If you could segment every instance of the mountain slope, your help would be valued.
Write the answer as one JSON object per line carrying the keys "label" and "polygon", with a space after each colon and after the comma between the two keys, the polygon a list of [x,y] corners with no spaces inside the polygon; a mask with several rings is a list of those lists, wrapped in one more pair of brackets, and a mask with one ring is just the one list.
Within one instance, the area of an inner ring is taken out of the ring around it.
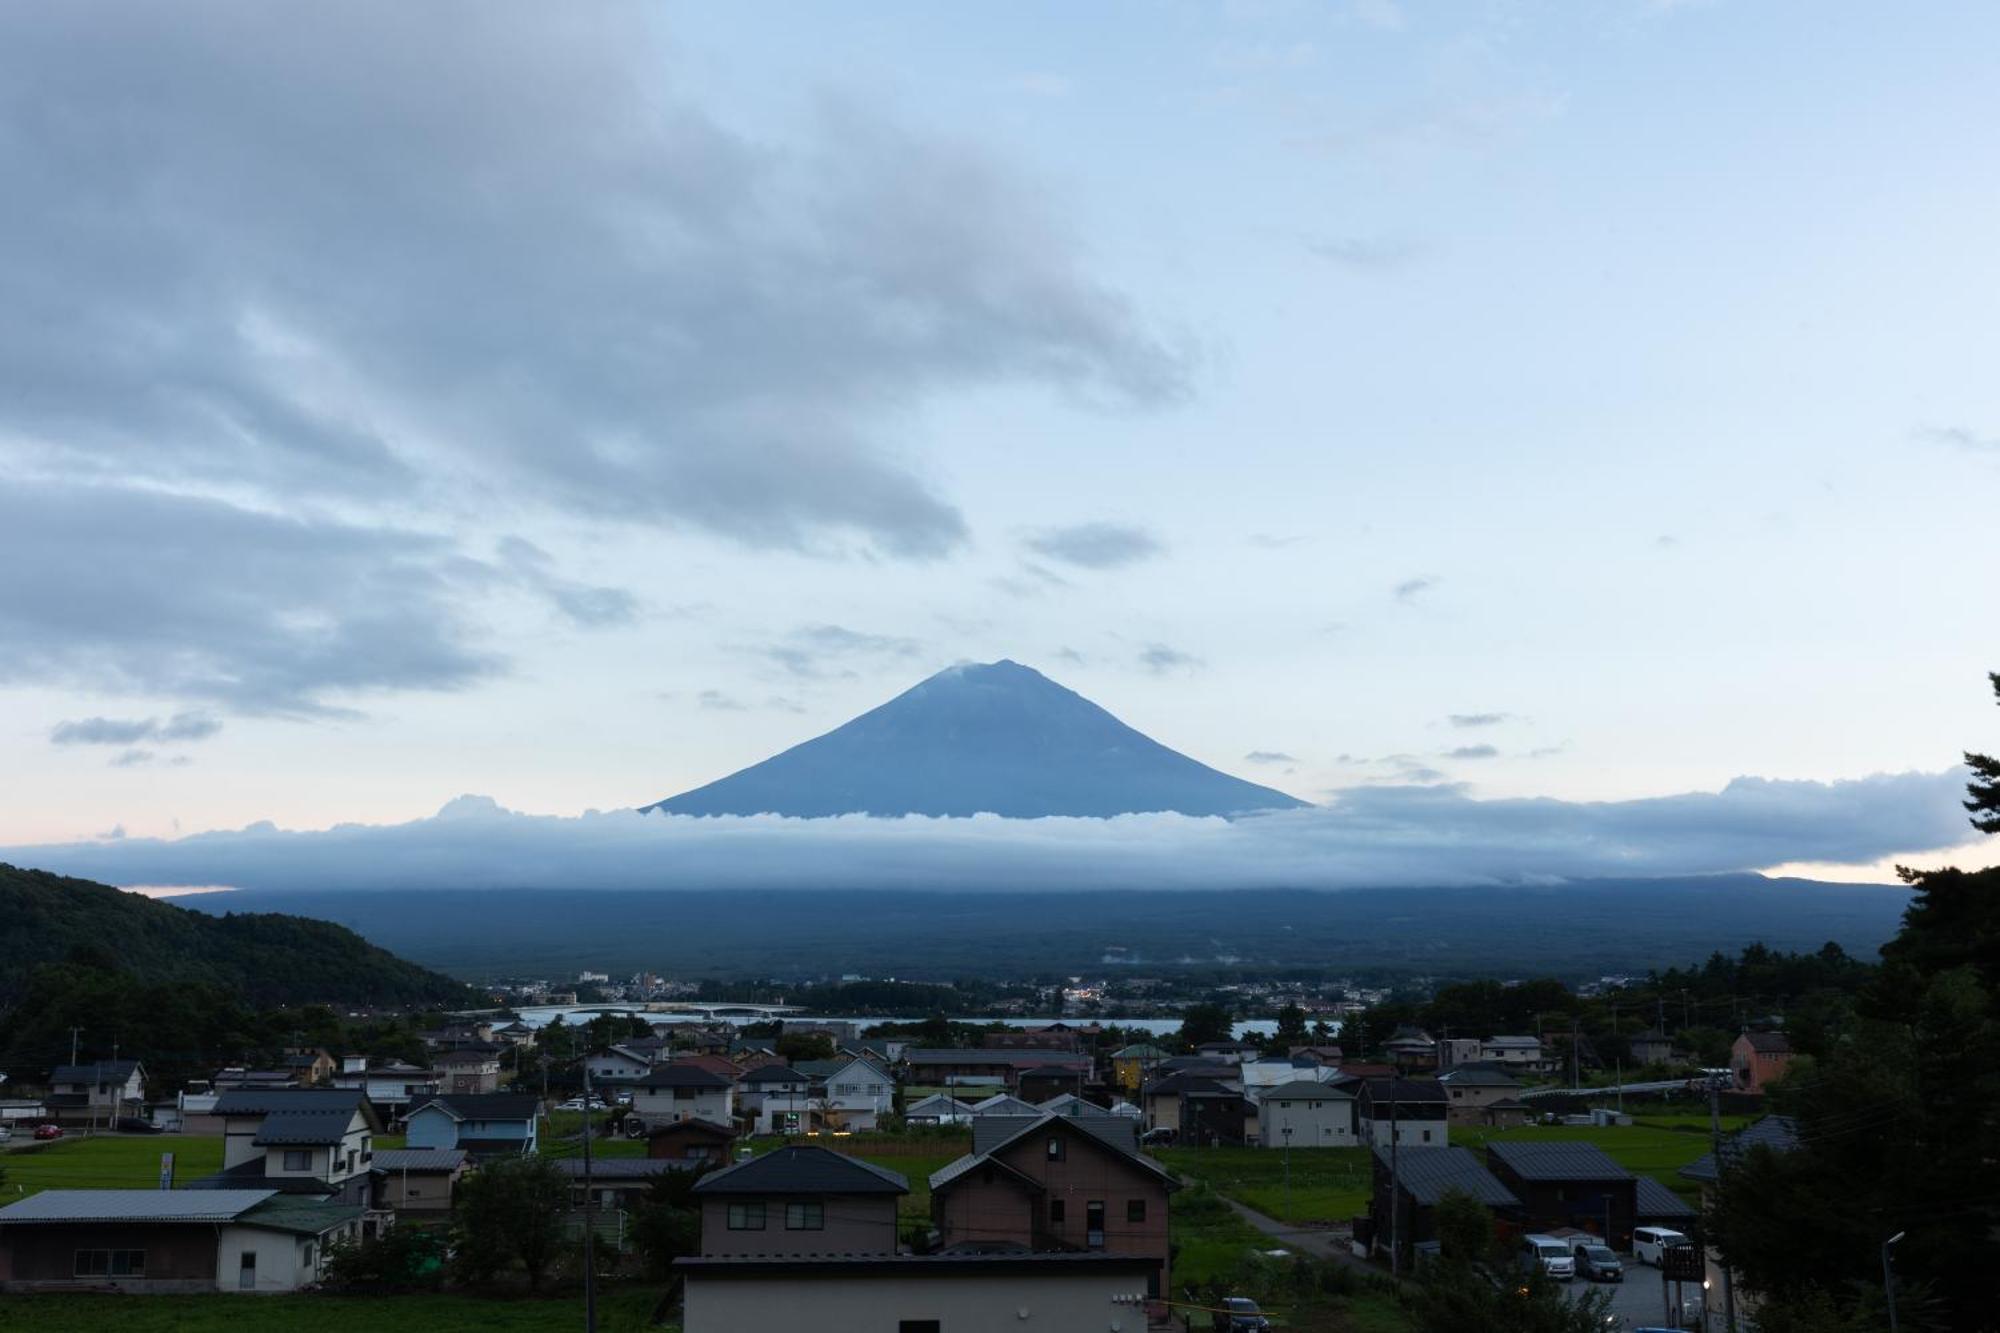
{"label": "mountain slope", "polygon": [[1151,740],[1088,700],[1019,663],[1003,662],[950,668],[834,730],[715,782],[643,808],[650,811],[695,815],[778,814],[808,818],[842,814],[964,816],[987,812],[1018,819],[1058,815],[1097,817],[1162,810],[1194,815],[1227,815],[1306,804],[1288,795],[1220,772]]}
{"label": "mountain slope", "polygon": [[393,956],[342,926],[302,917],[273,913],[205,915],[100,884],[0,863],[0,923],[4,923],[4,950],[0,950],[0,1004],[19,995],[35,966],[77,960],[114,969],[145,983],[204,982],[225,986],[256,1006],[314,1002],[382,1005],[467,1003],[474,997],[461,983]]}

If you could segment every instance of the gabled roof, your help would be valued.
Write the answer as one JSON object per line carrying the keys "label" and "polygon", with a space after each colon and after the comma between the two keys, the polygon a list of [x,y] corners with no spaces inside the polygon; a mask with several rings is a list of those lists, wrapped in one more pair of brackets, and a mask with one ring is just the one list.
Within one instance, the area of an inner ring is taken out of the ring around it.
{"label": "gabled roof", "polygon": [[1520,1081],[1497,1069],[1486,1067],[1455,1067],[1438,1075],[1437,1082],[1451,1086],[1474,1087],[1517,1088],[1522,1086]]}
{"label": "gabled roof", "polygon": [[676,1063],[656,1068],[636,1082],[638,1087],[651,1089],[664,1088],[726,1089],[732,1087],[732,1080],[711,1071],[688,1064]]}
{"label": "gabled roof", "polygon": [[[1788,1152],[1797,1147],[1799,1142],[1797,1122],[1791,1117],[1771,1115],[1763,1117],[1723,1141],[1722,1158],[1725,1164],[1734,1162],[1753,1149],[1763,1147],[1778,1153]],[[1716,1155],[1710,1152],[1680,1170],[1679,1174],[1684,1178],[1710,1184],[1719,1178]]]}
{"label": "gabled roof", "polygon": [[1112,1059],[1165,1059],[1168,1054],[1165,1050],[1155,1045],[1141,1042],[1128,1045],[1112,1053]]}
{"label": "gabled roof", "polygon": [[442,1094],[427,1097],[410,1111],[411,1116],[432,1106],[458,1121],[534,1120],[539,1110],[539,1099],[532,1094],[508,1093],[488,1093],[484,1094]]}
{"label": "gabled roof", "polygon": [[968,1153],[952,1161],[929,1177],[928,1184],[934,1193],[948,1186],[973,1169],[984,1166],[1002,1175],[1013,1183],[1032,1193],[1041,1193],[1045,1191],[1041,1183],[1002,1162],[978,1153]]}
{"label": "gabled roof", "polygon": [[1689,1219],[1698,1216],[1698,1210],[1689,1204],[1670,1188],[1649,1176],[1641,1175],[1637,1179],[1635,1215],[1642,1219],[1659,1219],[1666,1218]]}
{"label": "gabled roof", "polygon": [[946,1094],[936,1093],[925,1097],[907,1107],[905,1113],[907,1117],[928,1111],[958,1115],[973,1115],[972,1106]]}
{"label": "gabled roof", "polygon": [[1501,1035],[1487,1038],[1482,1041],[1482,1046],[1506,1049],[1539,1049],[1543,1043],[1539,1037],[1520,1035]]}
{"label": "gabled roof", "polygon": [[1448,1101],[1446,1091],[1434,1080],[1385,1079],[1369,1079],[1362,1082],[1362,1095],[1371,1105],[1378,1102],[1385,1105],[1393,1101],[1399,1105],[1439,1103]]}
{"label": "gabled roof", "polygon": [[1079,1141],[1088,1142],[1115,1153],[1161,1178],[1171,1190],[1179,1188],[1179,1182],[1159,1164],[1137,1153],[1136,1128],[1132,1121],[1123,1117],[1068,1117],[1044,1114],[1034,1117],[994,1117],[975,1119],[973,1156],[980,1158],[992,1156],[1021,1140],[1041,1134],[1072,1133]]}
{"label": "gabled roof", "polygon": [[[1499,1207],[1519,1207],[1521,1202],[1464,1147],[1402,1147],[1395,1157],[1395,1168],[1400,1185],[1421,1206],[1435,1205],[1448,1192],[1458,1190],[1469,1194],[1485,1205]],[[1376,1162],[1385,1172],[1391,1168],[1392,1155],[1387,1147],[1377,1147],[1374,1152]]]}
{"label": "gabled roof", "polygon": [[364,1212],[360,1206],[304,1199],[280,1194],[243,1212],[234,1220],[240,1225],[304,1236],[317,1236],[359,1219]]}
{"label": "gabled roof", "polygon": [[342,1111],[282,1111],[269,1114],[264,1117],[252,1142],[256,1146],[297,1145],[321,1146],[341,1143],[359,1110]]}
{"label": "gabled roof", "polygon": [[268,1116],[284,1113],[322,1113],[337,1112],[349,1115],[360,1110],[368,1129],[380,1133],[382,1126],[373,1106],[361,1090],[354,1088],[309,1089],[273,1088],[269,1089],[231,1089],[218,1094],[212,1113],[221,1117],[244,1116]]}
{"label": "gabled roof", "polygon": [[276,1196],[272,1189],[203,1190],[51,1189],[19,1200],[0,1209],[0,1226],[43,1223],[86,1222],[220,1223],[233,1221],[245,1211]]}
{"label": "gabled roof", "polygon": [[107,1060],[57,1066],[52,1072],[51,1081],[57,1083],[93,1083],[101,1081],[109,1083],[121,1083],[129,1079],[133,1071],[139,1068],[139,1062],[132,1060]]}
{"label": "gabled roof", "polygon": [[693,1187],[696,1193],[759,1195],[819,1194],[826,1195],[902,1195],[909,1192],[905,1176],[819,1146],[789,1145],[702,1177]]}
{"label": "gabled roof", "polygon": [[1487,1146],[1488,1160],[1503,1165],[1523,1181],[1598,1181],[1631,1179],[1633,1175],[1594,1144],[1577,1141],[1565,1142],[1494,1142]]}
{"label": "gabled roof", "polygon": [[975,1116],[1035,1116],[1040,1114],[1040,1108],[1031,1103],[1009,1094],[996,1094],[972,1105],[971,1109]]}
{"label": "gabled roof", "polygon": [[738,1081],[746,1085],[779,1084],[808,1084],[812,1080],[800,1071],[783,1064],[761,1064],[742,1074]]}
{"label": "gabled roof", "polygon": [[1111,1113],[1105,1108],[1090,1102],[1072,1093],[1064,1093],[1039,1104],[1038,1109],[1046,1113],[1071,1116],[1107,1116]]}
{"label": "gabled roof", "polygon": [[395,1149],[375,1151],[371,1165],[372,1171],[377,1174],[388,1174],[405,1171],[415,1173],[447,1173],[467,1164],[471,1158],[463,1148],[447,1149]]}
{"label": "gabled roof", "polygon": [[1308,1079],[1302,1079],[1267,1087],[1261,1090],[1259,1100],[1265,1102],[1276,1100],[1307,1100],[1316,1101],[1339,1100],[1354,1100],[1354,1093],[1351,1087],[1341,1084]]}
{"label": "gabled roof", "polygon": [[1145,1084],[1141,1096],[1174,1095],[1197,1091],[1215,1091],[1224,1089],[1224,1079],[1212,1074],[1185,1071],[1170,1074]]}
{"label": "gabled roof", "polygon": [[691,1135],[721,1142],[732,1140],[737,1136],[734,1128],[697,1117],[691,1117],[653,1127],[647,1134],[648,1139],[671,1135]]}
{"label": "gabled roof", "polygon": [[1738,1039],[1747,1042],[1753,1052],[1761,1054],[1789,1054],[1792,1050],[1788,1039],[1783,1033],[1773,1032],[1746,1032]]}

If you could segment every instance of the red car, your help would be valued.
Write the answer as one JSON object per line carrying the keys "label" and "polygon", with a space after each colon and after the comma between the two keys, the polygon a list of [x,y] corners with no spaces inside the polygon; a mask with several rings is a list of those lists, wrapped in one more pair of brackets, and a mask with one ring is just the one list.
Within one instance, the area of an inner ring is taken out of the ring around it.
{"label": "red car", "polygon": [[53,1140],[63,1137],[64,1131],[61,1126],[53,1123],[45,1123],[36,1127],[33,1133],[34,1140]]}

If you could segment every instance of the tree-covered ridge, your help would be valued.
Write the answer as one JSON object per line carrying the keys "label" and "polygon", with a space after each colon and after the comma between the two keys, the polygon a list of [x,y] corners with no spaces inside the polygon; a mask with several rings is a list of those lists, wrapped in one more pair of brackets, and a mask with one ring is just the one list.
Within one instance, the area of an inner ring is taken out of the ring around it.
{"label": "tree-covered ridge", "polygon": [[470,1003],[477,997],[460,983],[397,957],[333,923],[274,913],[205,915],[100,884],[0,863],[0,923],[4,923],[5,949],[0,951],[0,1007],[16,1003],[27,994],[36,969],[56,963],[116,973],[138,983],[202,985],[220,987],[252,1006],[265,1007],[318,1002],[393,1007]]}

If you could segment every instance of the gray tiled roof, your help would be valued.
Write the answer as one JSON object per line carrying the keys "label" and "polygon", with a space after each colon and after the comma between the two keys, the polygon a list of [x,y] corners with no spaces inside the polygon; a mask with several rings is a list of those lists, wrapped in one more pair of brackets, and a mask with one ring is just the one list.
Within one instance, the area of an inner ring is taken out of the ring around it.
{"label": "gray tiled roof", "polygon": [[252,1142],[257,1146],[296,1145],[327,1145],[340,1143],[354,1119],[356,1110],[336,1110],[282,1111],[265,1115]]}
{"label": "gray tiled roof", "polygon": [[29,1196],[0,1209],[0,1225],[65,1222],[228,1222],[251,1208],[274,1197],[272,1189],[213,1190],[52,1189]]}
{"label": "gray tiled roof", "polygon": [[811,1082],[809,1076],[793,1068],[780,1064],[766,1064],[755,1067],[743,1075],[739,1081],[746,1085],[781,1084],[803,1084]]}
{"label": "gray tiled roof", "polygon": [[1351,1089],[1340,1085],[1308,1079],[1303,1079],[1267,1087],[1258,1093],[1259,1102],[1269,1102],[1273,1100],[1337,1100],[1350,1101],[1355,1098]]}
{"label": "gray tiled roof", "polygon": [[702,1089],[723,1089],[733,1086],[730,1079],[693,1065],[671,1064],[657,1068],[637,1081],[637,1086],[650,1089],[674,1087],[684,1087]]}
{"label": "gray tiled roof", "polygon": [[364,1210],[359,1206],[281,1196],[249,1209],[235,1220],[238,1224],[306,1236],[318,1236],[361,1217]]}
{"label": "gray tiled roof", "polygon": [[1583,1142],[1498,1142],[1487,1145],[1488,1160],[1504,1165],[1523,1181],[1594,1181],[1631,1179],[1631,1174],[1594,1144]]}
{"label": "gray tiled roof", "polygon": [[905,1176],[817,1146],[785,1146],[704,1177],[693,1187],[697,1193],[770,1195],[789,1194],[906,1194],[909,1188]]}
{"label": "gray tiled roof", "polygon": [[383,1173],[402,1171],[425,1172],[447,1172],[458,1168],[469,1160],[469,1154],[462,1149],[396,1149],[375,1151],[371,1165],[374,1172]]}
{"label": "gray tiled roof", "polygon": [[1060,1126],[1070,1128],[1100,1143],[1168,1181],[1170,1188],[1178,1188],[1178,1182],[1159,1164],[1137,1152],[1137,1123],[1128,1117],[1073,1117],[1046,1114],[1034,1117],[975,1117],[973,1157],[982,1157],[992,1154],[1023,1137]]}
{"label": "gray tiled roof", "polygon": [[[1756,1147],[1765,1147],[1777,1153],[1789,1152],[1798,1145],[1797,1122],[1789,1116],[1766,1116],[1723,1141],[1723,1158],[1726,1163]],[[1680,1170],[1679,1174],[1684,1178],[1710,1184],[1718,1179],[1716,1156],[1710,1152]]]}
{"label": "gray tiled roof", "polygon": [[[1404,1147],[1394,1156],[1400,1184],[1420,1206],[1434,1206],[1448,1191],[1461,1190],[1489,1206],[1518,1207],[1521,1202],[1467,1150],[1461,1147]],[[1388,1148],[1379,1147],[1374,1150],[1376,1160],[1386,1171],[1393,1160]]]}
{"label": "gray tiled roof", "polygon": [[533,1120],[539,1111],[539,1098],[532,1094],[508,1093],[488,1093],[484,1094],[440,1094],[424,1096],[419,1104],[412,1108],[412,1114],[428,1105],[438,1105],[458,1119],[487,1121],[510,1120]]}
{"label": "gray tiled roof", "polygon": [[1497,1069],[1486,1067],[1474,1068],[1453,1068],[1439,1075],[1437,1081],[1451,1086],[1517,1088],[1522,1086],[1520,1081]]}
{"label": "gray tiled roof", "polygon": [[138,1066],[138,1062],[130,1060],[106,1060],[106,1061],[57,1066],[50,1075],[53,1083],[91,1083],[102,1082],[114,1084],[125,1082]]}
{"label": "gray tiled roof", "polygon": [[219,1116],[266,1115],[279,1112],[321,1112],[342,1111],[351,1113],[366,1102],[364,1094],[358,1089],[234,1089],[220,1093],[212,1112]]}
{"label": "gray tiled roof", "polygon": [[1698,1211],[1667,1186],[1648,1176],[1637,1177],[1636,1216],[1645,1219],[1677,1218],[1690,1219],[1698,1216]]}

